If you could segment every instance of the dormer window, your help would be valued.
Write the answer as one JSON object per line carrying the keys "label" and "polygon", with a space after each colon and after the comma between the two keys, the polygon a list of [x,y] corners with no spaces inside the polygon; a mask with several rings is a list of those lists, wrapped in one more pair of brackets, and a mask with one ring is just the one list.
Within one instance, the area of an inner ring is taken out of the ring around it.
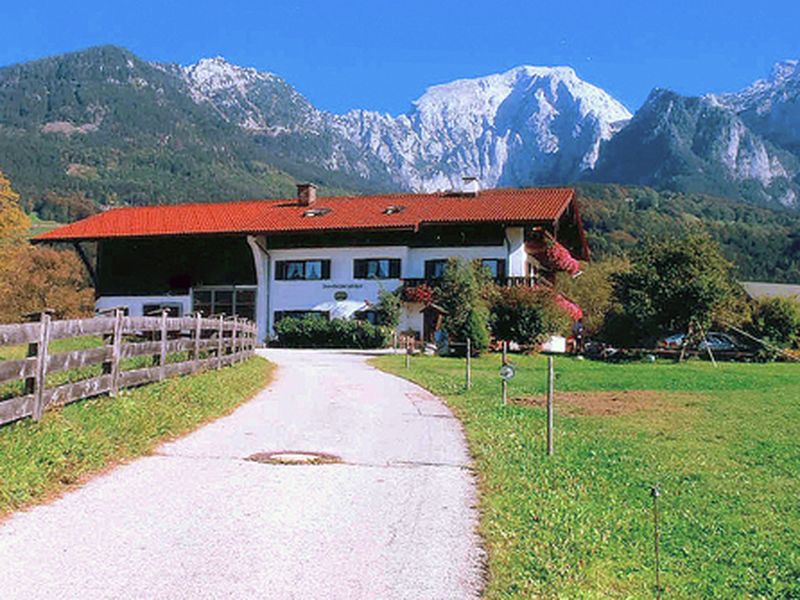
{"label": "dormer window", "polygon": [[323,216],[331,212],[331,208],[311,208],[303,212],[303,217],[318,217]]}
{"label": "dormer window", "polygon": [[390,205],[383,210],[384,215],[391,215],[399,213],[405,210],[405,206],[397,205]]}

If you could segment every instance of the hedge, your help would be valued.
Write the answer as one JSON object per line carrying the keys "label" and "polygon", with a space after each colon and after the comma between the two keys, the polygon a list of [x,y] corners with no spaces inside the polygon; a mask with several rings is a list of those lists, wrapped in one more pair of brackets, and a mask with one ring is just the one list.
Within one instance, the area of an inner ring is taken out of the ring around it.
{"label": "hedge", "polygon": [[391,336],[391,329],[384,327],[376,326],[366,321],[338,319],[328,320],[316,317],[297,318],[287,317],[279,321],[275,326],[275,330],[278,337],[278,344],[283,347],[296,348],[343,348],[366,349],[382,348],[388,346]]}

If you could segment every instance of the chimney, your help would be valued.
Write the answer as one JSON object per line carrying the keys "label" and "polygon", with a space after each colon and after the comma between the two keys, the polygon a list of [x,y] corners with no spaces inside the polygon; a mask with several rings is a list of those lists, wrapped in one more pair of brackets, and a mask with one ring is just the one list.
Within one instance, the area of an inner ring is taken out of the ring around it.
{"label": "chimney", "polygon": [[480,192],[480,187],[479,178],[472,176],[463,176],[462,179],[462,194],[468,196],[477,197]]}
{"label": "chimney", "polygon": [[312,183],[299,183],[297,186],[298,201],[301,206],[310,206],[315,203],[316,199],[317,186]]}

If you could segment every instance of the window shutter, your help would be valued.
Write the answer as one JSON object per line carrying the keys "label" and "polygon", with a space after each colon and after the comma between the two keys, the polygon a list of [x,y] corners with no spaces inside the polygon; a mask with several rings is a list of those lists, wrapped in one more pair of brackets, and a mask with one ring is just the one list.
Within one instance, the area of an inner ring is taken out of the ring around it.
{"label": "window shutter", "polygon": [[433,260],[425,261],[425,279],[435,279],[435,266],[437,262]]}
{"label": "window shutter", "polygon": [[275,266],[275,280],[285,280],[286,276],[286,261],[276,261]]}
{"label": "window shutter", "polygon": [[354,278],[359,279],[366,278],[366,260],[362,259],[354,259]]}
{"label": "window shutter", "polygon": [[390,259],[389,264],[389,279],[399,279],[401,274],[401,259]]}
{"label": "window shutter", "polygon": [[327,259],[322,261],[321,280],[330,280],[331,265],[331,261]]}
{"label": "window shutter", "polygon": [[506,259],[498,259],[497,264],[497,271],[498,271],[497,275],[499,278],[503,278],[507,277],[506,264]]}

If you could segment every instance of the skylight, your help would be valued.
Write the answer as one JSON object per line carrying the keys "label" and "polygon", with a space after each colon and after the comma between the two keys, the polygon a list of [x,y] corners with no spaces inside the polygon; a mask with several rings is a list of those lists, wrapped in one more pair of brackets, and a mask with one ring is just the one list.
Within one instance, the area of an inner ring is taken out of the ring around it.
{"label": "skylight", "polygon": [[390,205],[383,210],[383,213],[387,215],[391,215],[399,213],[405,210],[405,206],[397,205]]}
{"label": "skylight", "polygon": [[306,217],[318,217],[323,216],[331,212],[331,208],[313,208],[304,211],[303,216]]}

